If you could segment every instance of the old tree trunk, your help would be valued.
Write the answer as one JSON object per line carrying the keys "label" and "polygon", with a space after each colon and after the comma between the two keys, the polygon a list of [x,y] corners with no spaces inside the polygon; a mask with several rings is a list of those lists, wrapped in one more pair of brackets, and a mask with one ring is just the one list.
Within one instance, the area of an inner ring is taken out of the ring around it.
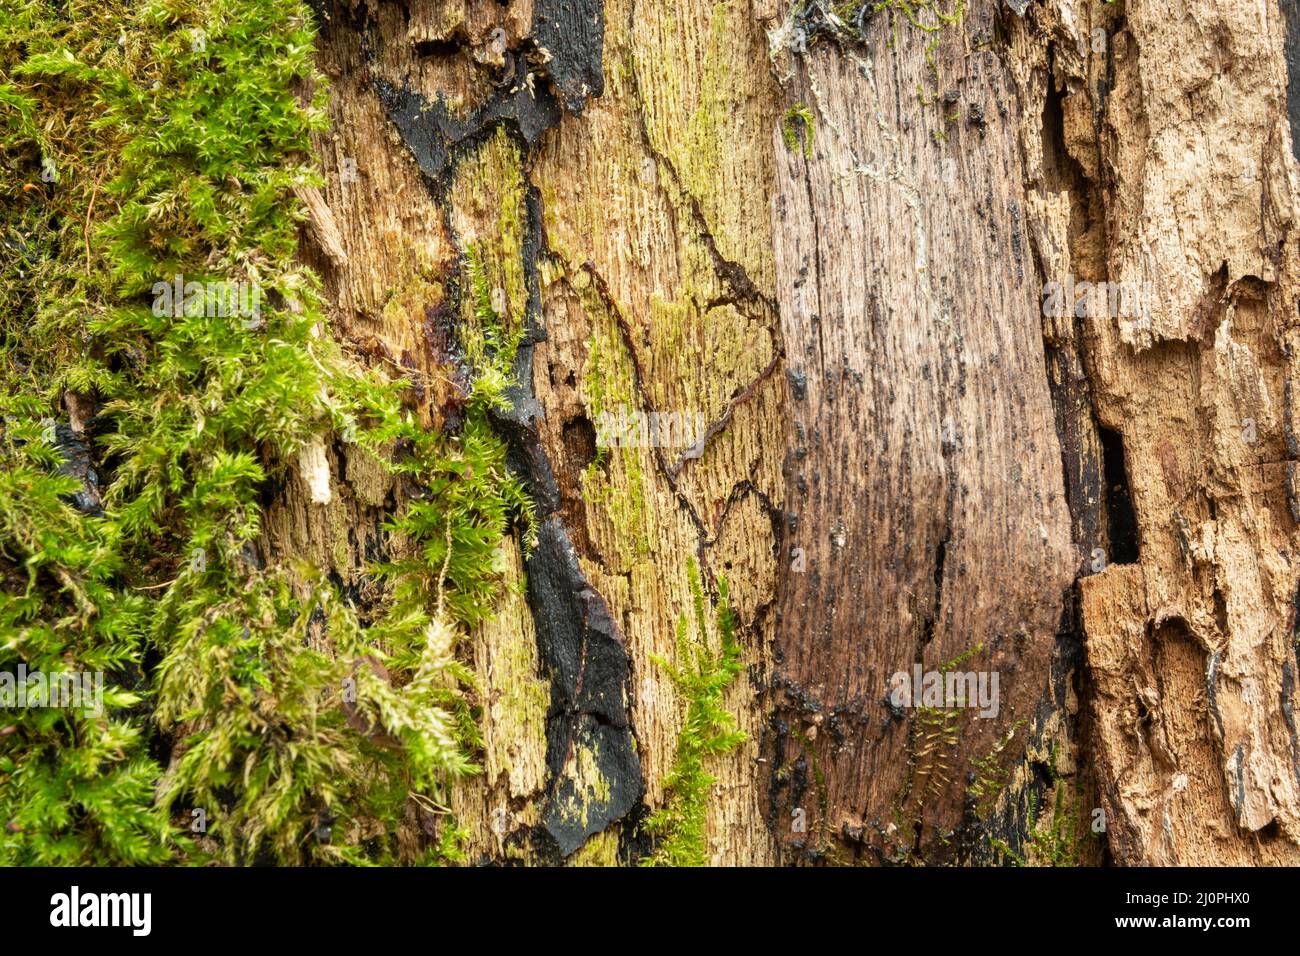
{"label": "old tree trunk", "polygon": [[[472,859],[627,863],[648,851],[638,822],[663,803],[688,703],[668,675],[696,561],[711,601],[725,576],[747,667],[725,696],[746,741],[707,762],[706,860],[720,865],[789,862],[1300,863],[1300,751],[1296,735],[1297,451],[1292,384],[1298,289],[1293,73],[1300,27],[1293,3],[971,2],[967,5],[600,0],[324,4],[318,62],[332,82],[332,131],[319,142],[329,185],[309,203],[308,256],[327,280],[337,330],[401,366],[428,370],[439,361],[427,333],[468,247],[490,247],[503,264],[501,301],[531,326],[513,413],[501,422],[539,503],[540,544],[511,571],[528,582],[471,641],[484,704],[485,772],[458,789],[455,810],[471,830]],[[375,492],[335,470],[337,504],[286,506],[268,531],[284,545],[338,560],[322,543],[347,535],[353,560]],[[997,714],[891,706],[890,676],[918,665],[998,674]],[[708,429],[702,457],[663,447],[596,448],[601,413],[699,411]],[[1145,309],[1043,309],[1046,285],[1108,281],[1143,290]]]}
{"label": "old tree trunk", "polygon": [[[845,0],[314,0],[316,68],[328,85],[328,126],[312,134],[320,185],[298,185],[300,258],[321,280],[327,323],[348,362],[405,385],[404,412],[428,434],[455,434],[472,376],[464,331],[491,317],[526,334],[491,425],[532,498],[536,522],[514,521],[499,551],[493,616],[463,629],[455,654],[472,671],[477,765],[424,817],[408,806],[410,841],[446,838],[430,820],[456,820],[466,861],[532,864],[1300,864],[1300,744],[1296,722],[1300,525],[1300,248],[1300,15],[1293,0]],[[370,569],[413,548],[387,521],[426,492],[331,432],[266,492],[256,532],[262,560],[328,578],[363,622],[388,598]],[[157,757],[168,774],[194,774],[193,740]],[[970,674],[969,697],[915,696]],[[697,425],[702,445],[666,440],[667,423]],[[163,561],[140,593],[186,580]],[[69,60],[47,59],[39,69],[80,81]],[[658,416],[658,437],[625,427]]]}

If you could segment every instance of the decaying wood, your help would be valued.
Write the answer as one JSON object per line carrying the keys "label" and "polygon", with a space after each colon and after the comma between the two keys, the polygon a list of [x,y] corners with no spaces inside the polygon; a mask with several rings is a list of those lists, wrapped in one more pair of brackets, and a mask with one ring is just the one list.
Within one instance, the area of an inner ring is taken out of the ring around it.
{"label": "decaying wood", "polygon": [[[529,328],[514,411],[498,423],[538,503],[544,544],[527,557],[509,540],[499,613],[464,643],[482,686],[483,773],[457,789],[452,805],[475,861],[630,863],[649,849],[640,821],[664,803],[685,705],[658,658],[674,659],[676,622],[689,611],[688,562],[698,561],[711,599],[725,576],[741,623],[746,670],[727,695],[747,742],[711,765],[708,856],[714,864],[1051,861],[1042,838],[1062,804],[1082,820],[1075,860],[1125,863],[1280,863],[1300,858],[1300,754],[1295,727],[1297,550],[1295,148],[1297,23],[1293,4],[1189,3],[971,0],[960,21],[927,32],[891,6],[837,28],[816,5],[770,0],[524,0],[336,0],[320,4],[320,65],[331,81],[331,131],[319,140],[326,186],[304,190],[306,259],[321,273],[336,335],[357,361],[408,379],[410,407],[430,429],[455,425],[457,326],[468,319],[465,256],[485,255],[504,320]],[[293,473],[266,520],[268,548],[308,557],[339,578],[362,609],[379,599],[361,566],[395,547],[378,523],[405,492],[343,442]],[[998,674],[997,715],[897,706],[889,682],[916,666]],[[597,447],[602,414],[698,414],[704,448]],[[1146,314],[1044,315],[1044,287],[1066,280],[1150,288]],[[595,686],[573,681],[573,659],[601,675]]]}
{"label": "decaying wood", "polygon": [[[929,37],[903,20],[892,52],[890,29],[871,29],[866,47],[847,51],[826,42],[791,62],[786,94],[812,112],[814,133],[810,154],[785,148],[781,133],[773,133],[778,187],[773,214],[780,305],[791,385],[786,500],[793,545],[806,551],[806,569],[784,568],[776,643],[780,693],[774,798],[783,819],[800,806],[817,819],[810,843],[844,837],[886,860],[939,856],[963,820],[971,758],[986,755],[1007,734],[1029,735],[1037,704],[1048,692],[1051,655],[1075,567],[1039,323],[1038,278],[1025,232],[1024,174],[1017,140],[1020,108],[1007,91],[1007,68],[992,51],[970,48],[960,32],[940,42],[940,102],[923,107],[914,89],[931,81],[924,57]],[[965,655],[961,669],[999,673],[1000,709],[994,718],[968,711],[949,724],[928,723],[890,705],[890,678],[897,672],[934,671]],[[966,21],[970,29],[991,29],[990,11],[974,4]],[[947,118],[953,112],[986,117],[979,127]]]}
{"label": "decaying wood", "polygon": [[[1116,858],[1130,863],[1213,864],[1297,861],[1299,779],[1292,705],[1295,667],[1294,604],[1296,584],[1291,388],[1296,309],[1295,201],[1297,179],[1288,121],[1283,17],[1277,6],[1227,2],[1214,4],[1126,5],[1123,19],[1115,11],[1052,10],[1042,24],[1053,34],[1052,50],[1088,49],[1088,58],[1057,56],[1055,70],[1023,81],[1059,90],[1061,142],[1076,172],[1070,206],[1044,207],[1039,233],[1053,254],[1067,252],[1077,274],[1151,286],[1150,316],[1088,316],[1081,324],[1097,419],[1121,437],[1141,550],[1134,568],[1110,567],[1082,582],[1095,733],[1091,741]],[[1095,211],[1087,236],[1073,222],[1087,205]],[[1105,36],[1105,55],[1094,55],[1088,37],[1098,28]]]}

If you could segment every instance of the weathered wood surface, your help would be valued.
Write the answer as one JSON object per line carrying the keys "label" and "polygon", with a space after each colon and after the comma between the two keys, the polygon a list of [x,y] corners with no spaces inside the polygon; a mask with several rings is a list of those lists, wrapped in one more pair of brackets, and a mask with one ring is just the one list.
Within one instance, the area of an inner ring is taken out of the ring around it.
{"label": "weathered wood surface", "polygon": [[[1300,859],[1300,776],[1292,705],[1295,677],[1296,514],[1289,479],[1295,456],[1291,401],[1296,317],[1295,164],[1289,129],[1283,15],[1275,5],[1226,2],[1211,5],[1131,3],[1120,11],[1061,5],[1043,18],[1056,50],[1087,49],[1086,59],[1061,55],[1048,82],[1060,90],[1062,143],[1076,171],[1069,206],[1044,204],[1040,227],[1049,249],[1068,253],[1076,274],[1150,286],[1150,316],[1089,316],[1081,325],[1096,419],[1122,439],[1140,552],[1133,568],[1112,566],[1082,582],[1094,733],[1089,742],[1108,815],[1111,853],[1121,862],[1180,864],[1294,863]],[[1104,55],[1091,52],[1096,30],[1103,31]],[[1030,92],[1044,80],[1024,79]]]}
{"label": "weathered wood surface", "polygon": [[[332,83],[332,130],[319,141],[327,185],[307,194],[306,257],[322,274],[335,328],[356,359],[412,380],[411,409],[433,428],[455,411],[455,324],[468,320],[463,258],[472,246],[485,259],[503,315],[531,328],[514,415],[501,423],[534,487],[555,546],[528,559],[509,541],[501,612],[464,647],[482,682],[484,773],[457,790],[452,810],[468,831],[472,861],[626,863],[647,849],[638,821],[663,803],[684,705],[656,657],[673,658],[676,620],[688,610],[687,560],[699,561],[710,594],[725,574],[740,617],[747,669],[728,697],[748,742],[712,766],[708,856],[713,863],[1051,861],[1043,836],[1062,804],[1087,826],[1102,810],[1106,835],[1072,850],[1073,859],[1181,863],[1296,862],[1300,837],[1295,719],[1296,467],[1293,380],[1296,297],[1294,105],[1294,4],[1036,2],[1022,9],[975,0],[958,23],[930,35],[881,10],[853,37],[803,37],[781,0],[321,1],[321,65]],[[342,445],[323,450],[331,478],[328,504],[295,478],[266,518],[270,545],[314,558],[367,603],[362,562],[391,546],[376,520],[403,492]],[[889,706],[890,675],[962,659],[959,669],[999,674],[998,715],[937,717]],[[701,458],[668,448],[595,448],[601,413],[620,411],[699,413],[709,434]],[[1043,285],[1067,277],[1151,286],[1150,316],[1043,316]],[[599,701],[578,693],[566,670],[570,652],[603,665]],[[812,138],[797,119],[792,149],[783,130],[790,108],[812,117]]]}
{"label": "weathered wood surface", "polygon": [[[865,48],[845,51],[825,41],[791,63],[786,95],[810,109],[815,132],[810,155],[787,149],[775,133],[777,187],[773,216],[779,296],[791,386],[786,497],[792,545],[806,550],[806,570],[784,569],[776,640],[781,726],[773,746],[779,774],[773,797],[782,818],[801,806],[818,820],[811,844],[833,837],[861,844],[880,861],[940,856],[963,820],[971,758],[988,755],[1008,733],[1026,738],[1037,704],[1048,692],[1051,656],[1076,563],[1044,361],[1037,273],[1025,232],[1024,176],[1017,136],[1021,115],[1004,64],[992,50],[970,48],[964,30],[946,28],[938,49],[940,101],[923,106],[915,88],[934,83],[924,57],[929,36],[898,17],[894,50],[888,23],[871,24]],[[929,724],[889,701],[891,675],[920,664],[929,672],[969,653],[960,669],[999,673],[1000,711],[983,719],[969,708],[953,721]],[[990,30],[989,8],[975,4],[963,27]]]}
{"label": "weathered wood surface", "polygon": [[[513,425],[543,516],[553,515],[581,570],[557,576],[573,594],[585,588],[609,612],[613,659],[622,656],[628,676],[610,687],[632,742],[617,780],[603,763],[608,748],[568,726],[564,714],[587,706],[555,686],[563,684],[563,649],[554,645],[581,636],[556,627],[547,597],[532,586],[551,566],[529,566],[525,592],[509,597],[468,649],[482,684],[485,774],[459,789],[453,811],[470,832],[470,859],[610,863],[645,845],[636,823],[661,803],[685,708],[666,671],[651,658],[675,656],[674,628],[689,606],[687,563],[695,559],[710,593],[725,574],[741,621],[747,665],[728,701],[749,741],[735,754],[718,760],[708,822],[710,857],[716,863],[774,862],[776,846],[761,817],[762,768],[757,751],[766,724],[758,698],[766,666],[779,521],[782,354],[774,303],[767,140],[776,120],[775,86],[765,68],[766,40],[747,3],[645,6],[630,3],[327,4],[321,61],[332,85],[332,133],[321,142],[327,186],[307,195],[310,262],[322,271],[335,323],[358,358],[425,386],[414,404],[430,427],[442,427],[452,341],[445,335],[464,312],[462,258],[471,245],[496,260],[505,311],[535,329]],[[401,546],[354,530],[368,525],[393,489],[368,488],[363,517],[341,510],[364,495],[349,489],[351,461],[330,460],[338,492],[331,507],[310,506],[298,491],[276,512],[273,535],[351,578],[366,548]],[[595,465],[596,423],[602,410],[698,414],[709,435],[702,458],[685,458],[685,449],[611,448]],[[525,567],[513,545],[505,587],[520,592]]]}

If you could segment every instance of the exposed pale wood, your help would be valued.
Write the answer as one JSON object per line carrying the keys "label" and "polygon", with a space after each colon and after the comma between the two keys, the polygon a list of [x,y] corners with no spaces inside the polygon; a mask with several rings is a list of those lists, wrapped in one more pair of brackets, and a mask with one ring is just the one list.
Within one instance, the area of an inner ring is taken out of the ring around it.
{"label": "exposed pale wood", "polygon": [[[685,706],[656,657],[675,659],[675,622],[688,611],[687,560],[700,558],[707,577],[727,576],[745,632],[747,672],[728,698],[750,740],[733,757],[717,761],[708,827],[712,863],[766,863],[775,859],[759,800],[767,776],[757,757],[765,723],[758,696],[767,667],[766,637],[776,555],[773,503],[779,497],[778,447],[781,417],[780,347],[771,295],[771,247],[766,216],[771,174],[761,145],[775,122],[775,94],[765,77],[763,36],[746,1],[729,3],[605,4],[605,94],[544,138],[531,178],[540,192],[548,255],[542,283],[547,338],[534,359],[535,388],[548,415],[541,431],[572,515],[596,584],[622,622],[632,662],[631,704],[650,808],[661,805]],[[595,402],[606,409],[699,413],[708,425],[723,424],[698,460],[681,461],[682,449],[612,448],[605,467],[586,479],[563,430],[596,418]]]}
{"label": "exposed pale wood", "polygon": [[[1290,342],[1296,316],[1294,235],[1295,169],[1287,127],[1282,17],[1275,5],[1226,2],[1213,5],[1130,3],[1123,10],[1049,3],[1037,17],[1041,30],[1012,33],[1019,82],[1034,99],[1060,90],[1059,142],[1027,124],[1024,136],[1032,181],[1041,176],[1034,212],[1036,246],[1051,274],[1149,285],[1153,299],[1149,317],[1093,313],[1077,322],[1072,347],[1083,353],[1097,420],[1121,435],[1141,551],[1136,567],[1110,567],[1082,581],[1094,733],[1090,742],[1108,814],[1111,852],[1120,863],[1226,864],[1297,861],[1297,758],[1291,700],[1294,693],[1295,524],[1288,500]],[[1074,174],[1052,178],[1052,166],[1072,166]]]}

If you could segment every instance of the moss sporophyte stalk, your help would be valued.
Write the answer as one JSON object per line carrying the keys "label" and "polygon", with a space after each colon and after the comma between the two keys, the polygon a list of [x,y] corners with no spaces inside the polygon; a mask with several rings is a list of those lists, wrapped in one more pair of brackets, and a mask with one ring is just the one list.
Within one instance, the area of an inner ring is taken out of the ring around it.
{"label": "moss sporophyte stalk", "polygon": [[[427,431],[402,404],[402,385],[352,363],[329,334],[319,279],[297,260],[300,210],[294,191],[319,182],[310,159],[312,136],[325,128],[326,83],[313,67],[313,30],[307,5],[296,0],[67,0],[8,0],[0,11],[0,161],[8,172],[0,193],[0,558],[0,668],[103,674],[103,712],[50,708],[0,710],[0,863],[52,865],[185,862],[441,862],[455,857],[460,832],[445,811],[447,786],[477,769],[473,675],[456,653],[459,635],[489,615],[503,586],[498,558],[502,535],[529,529],[530,505],[486,416],[503,403],[519,335],[500,323],[481,287],[473,249],[464,265],[478,319],[463,347],[476,369],[459,431]],[[363,615],[321,569],[264,547],[264,499],[308,458],[331,446],[370,456],[416,491],[382,518],[394,553],[368,568],[383,597]],[[191,281],[202,289],[257,289],[257,321],[204,295],[190,297]],[[397,832],[413,812],[433,819],[433,834],[412,851]],[[155,286],[182,277],[183,302],[155,309]]]}

